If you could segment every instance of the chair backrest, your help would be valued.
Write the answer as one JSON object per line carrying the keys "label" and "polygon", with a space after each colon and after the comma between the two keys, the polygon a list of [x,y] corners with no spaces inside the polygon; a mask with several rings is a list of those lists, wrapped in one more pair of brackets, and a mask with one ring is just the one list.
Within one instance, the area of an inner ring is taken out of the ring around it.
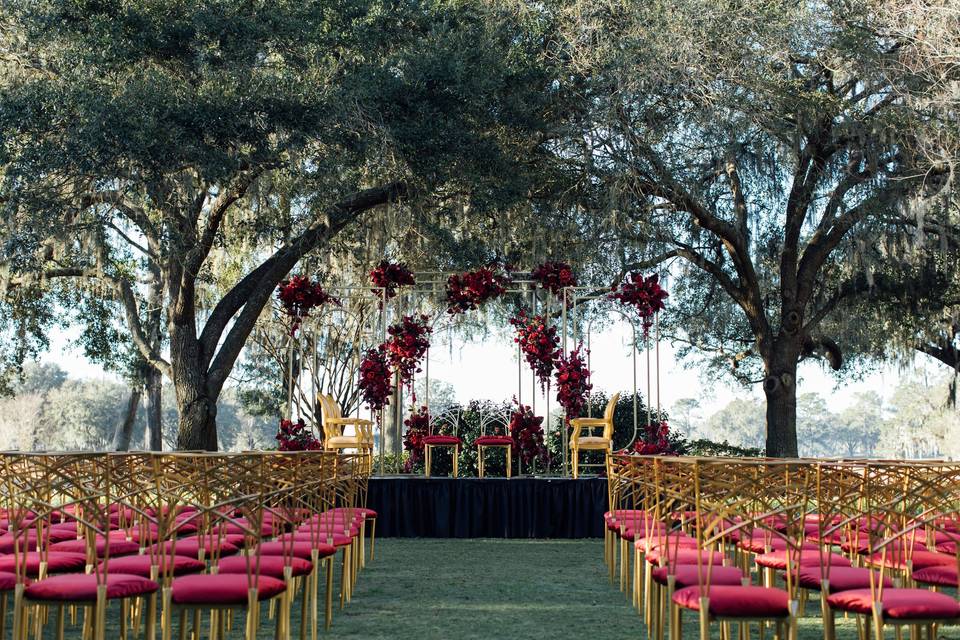
{"label": "chair backrest", "polygon": [[603,437],[606,439],[612,439],[614,427],[613,421],[616,407],[621,393],[617,392],[610,399],[605,409],[604,416],[604,426]]}
{"label": "chair backrest", "polygon": [[321,407],[322,427],[325,439],[340,435],[339,428],[335,425],[328,423],[328,419],[334,419],[339,417],[334,409],[331,405],[333,404],[330,397],[322,393],[318,393],[317,398]]}

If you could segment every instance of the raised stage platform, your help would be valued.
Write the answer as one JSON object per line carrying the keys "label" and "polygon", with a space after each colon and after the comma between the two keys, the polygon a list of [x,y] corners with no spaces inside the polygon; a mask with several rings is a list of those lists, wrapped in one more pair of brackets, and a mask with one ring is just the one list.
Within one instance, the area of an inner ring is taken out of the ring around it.
{"label": "raised stage platform", "polygon": [[426,478],[418,476],[383,476],[370,478],[367,505],[378,512],[377,537],[500,538],[582,538],[603,536],[603,515],[607,508],[607,482],[605,478],[540,478],[536,477],[502,478]]}

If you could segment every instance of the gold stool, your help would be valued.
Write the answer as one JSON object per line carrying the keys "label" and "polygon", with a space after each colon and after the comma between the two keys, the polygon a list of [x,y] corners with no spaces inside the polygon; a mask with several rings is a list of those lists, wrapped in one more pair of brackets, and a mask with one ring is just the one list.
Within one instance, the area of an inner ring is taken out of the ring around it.
{"label": "gold stool", "polygon": [[436,447],[453,447],[453,477],[458,477],[458,463],[459,451],[462,441],[456,436],[430,435],[423,438],[425,458],[425,476],[430,478],[432,466],[432,449]]}
{"label": "gold stool", "polygon": [[506,478],[510,479],[512,468],[512,451],[513,441],[510,436],[499,436],[491,435],[489,436],[481,436],[476,439],[474,443],[478,450],[478,477],[483,478],[485,474],[485,461],[484,454],[486,448],[506,448]]}

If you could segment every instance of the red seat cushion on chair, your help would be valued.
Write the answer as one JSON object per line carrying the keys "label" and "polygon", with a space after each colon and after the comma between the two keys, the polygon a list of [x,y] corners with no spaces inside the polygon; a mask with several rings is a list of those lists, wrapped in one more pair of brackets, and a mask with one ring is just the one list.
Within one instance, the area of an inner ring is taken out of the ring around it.
{"label": "red seat cushion on chair", "polygon": [[311,543],[316,536],[317,541],[322,543],[331,544],[335,547],[342,547],[352,544],[353,537],[334,532],[332,536],[328,536],[327,532],[323,531],[315,535],[308,531],[297,531],[279,536],[276,541],[295,542],[304,542]]}
{"label": "red seat cushion on chair", "polygon": [[[26,597],[33,600],[56,601],[89,602],[97,601],[98,576],[91,574],[64,574],[44,579],[34,583],[25,590]],[[108,599],[124,598],[149,594],[158,591],[159,585],[155,582],[140,576],[117,573],[105,576]]]}
{"label": "red seat cushion on chair", "polygon": [[[177,604],[188,605],[245,605],[248,601],[248,576],[244,574],[195,574],[176,578],[172,584],[172,601]],[[260,575],[256,582],[258,600],[269,599],[285,591],[285,583],[275,578]]]}
{"label": "red seat cushion on chair", "polygon": [[[874,576],[875,584],[879,584],[880,573],[866,568],[845,566],[832,566],[829,571],[824,573],[829,579],[829,589],[831,594],[850,590],[870,588],[871,572]],[[817,566],[802,566],[797,574],[799,587],[807,589],[821,590],[821,568]],[[893,587],[893,580],[887,574],[884,578],[884,587]]]}
{"label": "red seat cushion on chair", "polygon": [[[960,604],[951,596],[941,593],[937,593],[924,589],[901,588],[883,589],[882,596],[882,609],[885,618],[896,619],[953,619],[960,618]],[[870,589],[857,589],[833,594],[828,599],[828,603],[835,609],[868,615],[872,610],[873,595]]]}
{"label": "red seat cushion on chair", "polygon": [[[115,557],[120,556],[137,554],[140,550],[140,545],[135,542],[112,536],[109,539],[109,555]],[[50,545],[49,550],[54,551],[72,553],[86,553],[87,545],[85,540],[78,539],[60,542]],[[107,547],[107,539],[98,534],[95,541],[95,551],[98,556],[102,556],[106,555]]]}
{"label": "red seat cushion on chair", "polygon": [[422,438],[422,443],[430,445],[454,445],[461,444],[461,439],[455,436],[441,435],[430,435]]}
{"label": "red seat cushion on chair", "polygon": [[936,565],[914,571],[912,576],[915,582],[940,586],[958,587],[958,575],[956,566]]}
{"label": "red seat cushion on chair", "polygon": [[201,572],[206,569],[206,563],[190,557],[178,555],[152,558],[148,555],[133,555],[115,558],[111,558],[100,565],[102,571],[106,569],[110,572],[141,576],[149,578],[151,574],[152,565],[154,561],[163,566],[160,573],[165,568],[175,576]]}
{"label": "red seat cushion on chair", "polygon": [[508,445],[513,446],[513,438],[509,436],[485,435],[487,436],[481,436],[475,439],[474,445]]}
{"label": "red seat cushion on chair", "polygon": [[254,574],[259,568],[259,575],[280,579],[284,578],[284,569],[288,564],[291,569],[291,575],[295,577],[308,574],[313,570],[313,564],[308,560],[295,557],[286,558],[275,555],[264,555],[259,557],[259,561],[256,557],[233,556],[221,559],[218,564],[218,572],[222,574]]}
{"label": "red seat cushion on chair", "polygon": [[[786,617],[789,615],[789,596],[787,592],[780,589],[756,586],[717,585],[705,590],[709,598],[709,613],[714,616],[762,619]],[[690,586],[674,592],[673,601],[678,605],[688,609],[699,611],[701,590],[699,586]]]}
{"label": "red seat cushion on chair", "polygon": [[[201,545],[201,539],[195,536],[175,540],[162,543],[162,547],[154,545],[153,550],[168,554],[173,551],[176,555],[198,558]],[[206,555],[210,554],[212,550],[219,548],[220,555],[228,555],[238,552],[240,548],[235,540],[229,538],[242,538],[239,542],[241,545],[243,536],[226,535],[223,540],[206,536],[202,537],[202,545]]]}
{"label": "red seat cushion on chair", "polygon": [[[913,570],[916,570],[939,565],[954,565],[957,558],[953,555],[935,552],[915,550],[911,556]],[[886,552],[885,557],[880,553],[875,553],[867,558],[867,562],[877,565],[883,563],[885,567],[901,569],[906,567],[906,554],[899,550],[895,550]]]}
{"label": "red seat cushion on chair", "polygon": [[[35,551],[37,548],[37,540],[35,530],[30,530],[26,536],[22,534],[19,537],[19,548],[22,553],[25,544],[28,551]],[[0,553],[6,554],[15,552],[15,538],[11,533],[0,535]]]}
{"label": "red seat cushion on chair", "polygon": [[[84,571],[86,566],[86,555],[82,553],[54,552],[47,552],[47,573],[62,573]],[[10,555],[0,557],[0,571],[7,572],[16,572],[17,565],[21,562],[27,576],[39,576],[41,557],[40,552],[29,552],[25,555]]]}
{"label": "red seat cushion on chair", "polygon": [[[17,582],[17,578],[16,574],[7,572],[0,572],[0,591],[9,591],[15,589]],[[27,584],[29,584],[28,580]]]}
{"label": "red seat cushion on chair", "polygon": [[[819,567],[822,559],[824,564],[833,567],[849,567],[851,563],[846,557],[835,553],[825,554],[822,558],[818,550],[805,550],[798,556],[795,551],[790,558],[792,566],[807,567],[812,566]],[[769,553],[758,555],[755,559],[757,565],[764,567],[782,570],[787,570],[787,551],[774,551]]]}
{"label": "red seat cushion on chair", "polygon": [[[702,576],[702,582],[706,582],[709,574],[710,585],[742,585],[743,573],[738,567],[714,566],[708,573],[707,566],[701,566],[699,573],[697,565],[678,565],[673,568],[676,589],[700,585]],[[670,571],[669,567],[658,567],[653,570],[652,575],[653,580],[662,585],[667,584]]]}
{"label": "red seat cushion on chair", "polygon": [[[257,549],[261,556],[282,556],[287,555],[308,560],[312,560],[312,556],[313,547],[311,542],[299,541],[289,542],[272,541],[261,543]],[[336,554],[336,547],[323,543],[317,545],[318,557],[323,558]]]}
{"label": "red seat cushion on chair", "polygon": [[659,565],[662,557],[664,564],[678,565],[689,564],[697,564],[699,555],[703,564],[709,563],[712,555],[712,561],[715,567],[722,565],[725,560],[725,555],[721,552],[702,552],[695,549],[682,548],[678,549],[673,549],[672,547],[662,554],[660,550],[653,550],[646,554],[646,560],[652,564]]}

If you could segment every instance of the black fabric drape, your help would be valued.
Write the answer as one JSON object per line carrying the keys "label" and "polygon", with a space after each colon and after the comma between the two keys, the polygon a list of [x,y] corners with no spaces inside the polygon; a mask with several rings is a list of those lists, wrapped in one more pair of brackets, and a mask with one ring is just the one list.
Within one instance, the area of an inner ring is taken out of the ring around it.
{"label": "black fabric drape", "polygon": [[367,506],[378,512],[376,535],[385,537],[492,538],[570,538],[603,537],[603,514],[607,509],[607,481],[602,478],[579,479],[555,478],[467,478],[375,477],[370,479]]}

